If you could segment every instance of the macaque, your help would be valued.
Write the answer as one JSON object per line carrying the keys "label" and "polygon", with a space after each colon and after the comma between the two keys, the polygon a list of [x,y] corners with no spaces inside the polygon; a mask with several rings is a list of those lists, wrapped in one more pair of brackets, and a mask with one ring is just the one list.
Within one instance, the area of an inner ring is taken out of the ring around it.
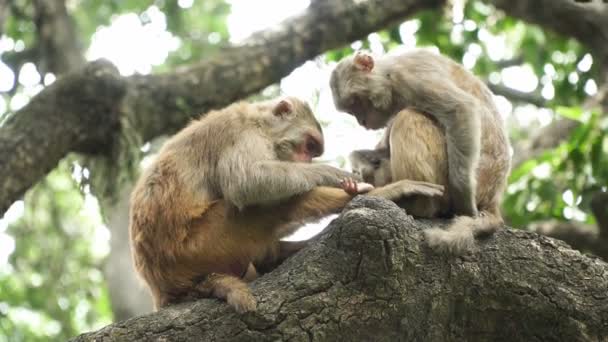
{"label": "macaque", "polygon": [[256,103],[237,103],[218,111],[213,111],[193,122],[166,142],[153,163],[141,176],[131,196],[130,219],[130,236],[135,267],[151,291],[156,309],[174,303],[201,297],[214,297],[226,300],[238,312],[255,310],[256,302],[246,283],[251,281],[305,246],[306,242],[280,241],[303,224],[340,211],[356,194],[366,192],[391,200],[410,195],[441,196],[444,187],[423,182],[405,181],[374,189],[370,185],[355,183],[348,172],[326,165],[309,163],[324,152],[323,132],[307,104],[293,97]]}
{"label": "macaque", "polygon": [[[376,185],[406,179],[436,183],[444,186],[448,184],[449,169],[447,157],[446,136],[444,129],[432,116],[410,109],[404,109],[396,115],[390,128],[385,131],[385,136],[375,150],[355,150],[349,155],[354,174],[360,174],[364,181]],[[500,120],[499,113],[495,113],[490,120],[482,120],[481,156],[476,172],[476,205],[479,210],[479,217],[457,216],[446,230],[436,228],[425,230],[427,243],[434,249],[460,255],[470,249],[474,243],[475,238],[491,234],[502,225],[503,221],[500,212],[500,201],[505,188],[510,165],[509,145]],[[442,197],[419,197],[405,198],[397,203],[410,214],[416,217],[430,218],[439,217],[450,217],[454,214],[450,204],[455,200],[447,188]],[[383,180],[376,184],[377,179]],[[390,149],[390,155],[385,152]]]}
{"label": "macaque", "polygon": [[[493,120],[496,109],[491,93],[485,84],[458,64],[448,58],[423,49],[419,49],[398,55],[389,55],[374,59],[371,55],[360,52],[341,61],[332,73],[330,81],[334,102],[337,108],[356,117],[360,125],[370,129],[378,129],[386,126],[388,121],[403,109],[408,108],[433,116],[444,130],[449,170],[447,188],[450,192],[452,212],[458,215],[476,216],[478,212],[476,205],[476,179],[475,175],[480,156],[482,128],[482,121]],[[505,136],[499,138],[506,141]],[[505,135],[501,130],[498,134]]]}
{"label": "macaque", "polygon": [[390,150],[387,148],[378,148],[373,150],[368,150],[366,149],[353,151],[349,156],[353,174],[362,178],[364,182],[371,184],[377,187],[383,186],[392,182],[390,159]]}

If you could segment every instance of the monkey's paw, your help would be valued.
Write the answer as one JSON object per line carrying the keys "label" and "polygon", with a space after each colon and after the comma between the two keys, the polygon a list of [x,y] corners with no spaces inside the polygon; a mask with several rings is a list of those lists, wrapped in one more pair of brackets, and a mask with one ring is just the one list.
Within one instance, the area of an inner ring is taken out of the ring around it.
{"label": "monkey's paw", "polygon": [[370,184],[361,182],[357,182],[351,178],[346,178],[341,181],[341,185],[345,192],[346,192],[351,195],[354,195],[366,193],[374,189],[374,186]]}
{"label": "monkey's paw", "polygon": [[239,313],[243,313],[257,310],[256,309],[257,303],[255,299],[252,294],[248,291],[238,290],[234,290],[229,292],[226,299],[228,304],[234,308]]}
{"label": "monkey's paw", "polygon": [[433,228],[424,230],[425,239],[430,248],[437,252],[455,255],[461,255],[471,250],[474,244],[474,237],[471,229],[467,227],[451,227],[446,230],[438,228]]}

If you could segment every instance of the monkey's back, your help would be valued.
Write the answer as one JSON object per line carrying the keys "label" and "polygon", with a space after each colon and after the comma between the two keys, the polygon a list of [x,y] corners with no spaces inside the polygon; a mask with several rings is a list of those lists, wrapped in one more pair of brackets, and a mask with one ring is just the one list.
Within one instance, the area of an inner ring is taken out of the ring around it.
{"label": "monkey's back", "polygon": [[[221,197],[220,182],[216,167],[224,151],[237,142],[239,127],[250,125],[251,104],[237,103],[219,111],[212,111],[200,119],[195,120],[165,143],[154,161],[142,174],[132,192],[129,229],[135,267],[150,288],[155,300],[155,306],[159,307],[175,300],[196,286],[196,280],[212,272],[240,275],[245,272],[260,239],[266,241],[273,237],[269,234],[257,236],[247,235],[248,239],[238,240],[236,232],[229,232],[233,227],[227,223],[227,214],[233,207]],[[226,234],[232,234],[229,239]]]}
{"label": "monkey's back", "polygon": [[[410,109],[405,109],[398,113],[395,118],[390,132],[391,160],[391,170],[394,181],[406,179],[429,182],[442,185],[446,187],[443,197],[439,200],[421,197],[417,197],[413,200],[401,201],[400,206],[404,207],[409,214],[419,217],[445,216],[450,214],[450,194],[448,190],[448,165],[446,141],[444,130],[434,118],[429,115]],[[476,202],[480,211],[490,211],[497,214],[501,195],[504,190],[507,175],[509,168],[508,142],[504,136],[503,128],[499,123],[489,120],[482,124],[482,147],[478,167],[476,171],[477,181]]]}

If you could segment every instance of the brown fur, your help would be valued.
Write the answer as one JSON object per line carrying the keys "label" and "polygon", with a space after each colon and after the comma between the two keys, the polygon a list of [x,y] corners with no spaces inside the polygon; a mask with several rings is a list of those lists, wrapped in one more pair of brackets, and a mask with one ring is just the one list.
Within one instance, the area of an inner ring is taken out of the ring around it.
{"label": "brown fur", "polygon": [[[294,98],[284,100],[255,103],[238,103],[219,111],[210,112],[178,133],[165,144],[154,162],[141,176],[132,194],[130,214],[130,235],[135,267],[151,290],[156,308],[202,296],[214,296],[225,300],[239,312],[254,310],[256,303],[245,282],[255,279],[259,271],[268,271],[284,259],[305,246],[305,242],[279,241],[303,224],[340,211],[353,196],[340,188],[342,179],[351,174],[326,165],[307,163],[323,152],[323,138],[321,128],[306,104]],[[391,199],[414,193],[429,193],[433,196],[442,195],[441,186],[405,181],[384,189],[374,189],[371,193]]]}
{"label": "brown fur", "polygon": [[421,49],[397,55],[389,55],[376,59],[365,53],[359,53],[340,62],[332,73],[330,83],[337,108],[355,116],[361,125],[370,128],[377,129],[385,126],[396,113],[405,108],[410,108],[434,117],[444,130],[447,149],[448,182],[444,183],[451,194],[451,212],[461,215],[477,216],[478,210],[476,206],[476,180],[476,170],[480,160],[482,132],[486,126],[492,125],[497,126],[492,131],[501,144],[508,147],[508,142],[500,119],[496,118],[497,112],[490,92],[484,84],[460,65],[446,57]]}
{"label": "brown fur", "polygon": [[[500,212],[501,197],[505,189],[510,163],[508,145],[502,138],[502,126],[496,123],[497,117],[482,122],[481,158],[476,173],[477,180],[476,197],[476,204],[480,212],[480,217],[474,218],[463,216],[457,217],[447,230],[432,229],[425,232],[429,244],[436,249],[458,254],[468,250],[474,241],[474,237],[489,234],[499,227],[503,222]],[[379,148],[377,158],[385,158],[380,165],[389,165],[388,173],[393,180],[409,179],[447,185],[448,179],[447,151],[443,129],[432,117],[407,108],[397,114],[390,129],[385,133],[388,137],[391,153],[390,158],[384,154],[384,145]],[[418,197],[410,198],[399,201],[400,206],[404,207],[409,214],[419,217],[443,217],[452,215],[450,203],[453,195],[447,190],[441,198]],[[350,157],[360,169],[365,164],[357,150]],[[375,171],[384,174],[387,170],[379,170]]]}

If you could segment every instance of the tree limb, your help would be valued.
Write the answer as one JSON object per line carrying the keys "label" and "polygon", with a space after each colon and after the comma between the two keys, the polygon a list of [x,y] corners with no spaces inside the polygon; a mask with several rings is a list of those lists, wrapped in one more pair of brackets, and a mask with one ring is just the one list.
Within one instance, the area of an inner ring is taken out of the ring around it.
{"label": "tree limb", "polygon": [[7,15],[9,11],[9,7],[8,0],[0,0],[0,37],[3,35],[5,22]]}
{"label": "tree limb", "polygon": [[529,103],[537,106],[538,107],[544,107],[547,105],[547,101],[541,96],[536,92],[528,93],[530,92],[524,92],[499,84],[494,84],[487,82],[488,86],[493,93],[497,95],[501,95],[512,101],[517,102]]}
{"label": "tree limb", "polygon": [[589,47],[602,62],[606,62],[608,57],[608,6],[589,3],[583,3],[570,0],[488,0],[488,2],[501,9],[509,15],[554,31],[568,37],[573,37]]}
{"label": "tree limb", "polygon": [[[442,4],[443,0],[422,1],[418,0],[365,1],[336,0],[332,1],[315,1],[304,14],[288,19],[277,28],[256,34],[242,45],[228,48],[209,59],[167,74],[121,78],[108,67],[93,66],[55,82],[54,86],[44,90],[0,128],[0,213],[2,213],[29,188],[57,164],[70,151],[98,152],[112,150],[118,142],[117,133],[121,129],[115,124],[127,115],[134,130],[146,141],[164,133],[171,133],[185,125],[192,116],[227,104],[254,93],[279,80],[300,64],[325,51],[348,43],[405,18],[424,8],[433,8]],[[101,84],[95,75],[90,74],[91,70],[100,73]],[[73,89],[76,93],[66,93],[58,89]],[[73,81],[78,80],[80,89],[74,89]],[[111,96],[92,100],[94,93],[98,97]],[[100,137],[100,131],[108,134]],[[64,96],[54,100],[53,96]]]}
{"label": "tree limb", "polygon": [[[547,150],[554,148],[567,139],[570,135],[580,124],[580,122],[565,118],[559,118],[546,126],[541,128],[536,134],[532,136],[528,144],[517,149],[513,157],[513,168],[516,168],[524,162],[532,158],[537,157]],[[608,84],[604,84],[595,96],[586,101],[583,107],[589,109],[596,108],[600,108],[604,115],[608,115]]]}
{"label": "tree limb", "polygon": [[39,70],[42,75],[49,72],[59,75],[80,67],[85,64],[85,60],[75,27],[73,20],[68,14],[67,9],[63,0],[34,0],[34,21],[36,25],[37,35],[37,50],[39,53],[40,60],[37,64]]}
{"label": "tree limb", "polygon": [[79,336],[74,341],[124,341],[147,340],[214,341],[219,340],[242,341],[310,340],[324,341],[436,341],[479,340],[532,341],[537,339],[568,341],[605,340],[608,336],[608,265],[600,260],[582,255],[561,242],[529,232],[506,230],[478,243],[475,252],[460,258],[432,254],[422,239],[421,230],[432,227],[432,222],[414,220],[390,201],[359,195],[340,217],[333,222],[317,243],[295,255],[273,272],[259,279],[251,285],[259,304],[257,312],[238,316],[228,305],[217,300],[207,299],[171,307],[159,312],[113,324],[95,332]]}

